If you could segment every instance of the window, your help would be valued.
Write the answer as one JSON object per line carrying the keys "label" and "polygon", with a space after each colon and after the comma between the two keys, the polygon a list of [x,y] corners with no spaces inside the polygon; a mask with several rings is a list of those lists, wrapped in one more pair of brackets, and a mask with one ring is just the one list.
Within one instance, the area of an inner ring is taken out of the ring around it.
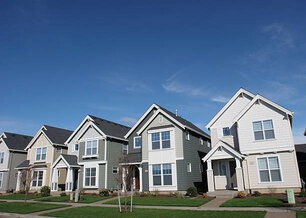
{"label": "window", "polygon": [[220,161],[219,164],[219,175],[222,176],[226,176],[226,162],[224,161]]}
{"label": "window", "polygon": [[134,137],[134,148],[140,148],[142,145],[142,140],[141,136],[137,137]]}
{"label": "window", "polygon": [[253,122],[253,127],[255,140],[258,140],[271,139],[275,138],[273,124],[272,120],[266,120],[262,121],[259,121]]}
{"label": "window", "polygon": [[186,130],[185,134],[185,138],[186,140],[190,140],[190,135],[188,130]]}
{"label": "window", "polygon": [[191,172],[192,171],[191,164],[192,163],[187,163],[187,172]]}
{"label": "window", "polygon": [[170,135],[170,131],[166,131],[162,132],[152,133],[152,148],[153,150],[162,148],[161,147],[161,144],[163,149],[172,147],[171,146]]}
{"label": "window", "polygon": [[224,127],[223,130],[223,136],[230,136],[230,131],[229,127]]}
{"label": "window", "polygon": [[62,148],[58,147],[56,149],[56,153],[62,153]]}
{"label": "window", "polygon": [[91,141],[87,141],[86,144],[86,155],[96,155],[97,153],[97,140],[93,140]]}
{"label": "window", "polygon": [[202,137],[200,137],[200,144],[203,145],[204,143],[204,141]]}
{"label": "window", "polygon": [[85,168],[85,186],[96,186],[96,168]]}
{"label": "window", "polygon": [[[156,165],[152,165],[153,177],[153,184],[154,186],[167,185],[172,185],[172,169],[171,164],[154,164]],[[161,169],[162,166],[162,171]]]}
{"label": "window", "polygon": [[42,186],[43,178],[43,171],[34,171],[33,174],[32,187],[40,187]]}
{"label": "window", "polygon": [[74,146],[74,151],[78,151],[79,150],[79,146],[80,145],[76,144]]}
{"label": "window", "polygon": [[119,168],[117,167],[112,167],[112,170],[113,174],[118,174],[119,170]]}
{"label": "window", "polygon": [[0,153],[0,163],[2,164],[4,161],[4,152]]}
{"label": "window", "polygon": [[127,155],[128,153],[128,146],[129,145],[125,144],[123,146],[123,155]]}
{"label": "window", "polygon": [[211,145],[211,142],[209,141],[207,141],[207,145],[210,149]]}
{"label": "window", "polygon": [[2,171],[0,174],[0,187],[2,187],[3,175]]}
{"label": "window", "polygon": [[47,159],[46,158],[46,154],[47,148],[45,147],[41,148],[37,148],[36,153],[36,160],[38,161]]}
{"label": "window", "polygon": [[266,157],[264,158],[258,158],[258,166],[260,178],[261,183],[262,182],[274,182],[281,181],[281,173],[279,161],[278,157]]}

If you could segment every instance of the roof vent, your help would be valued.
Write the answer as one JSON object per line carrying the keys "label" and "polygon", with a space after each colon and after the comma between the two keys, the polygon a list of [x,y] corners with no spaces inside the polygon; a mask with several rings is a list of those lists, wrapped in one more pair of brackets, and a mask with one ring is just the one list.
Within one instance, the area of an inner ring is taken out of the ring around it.
{"label": "roof vent", "polygon": [[176,116],[178,116],[178,109],[176,109],[175,112]]}

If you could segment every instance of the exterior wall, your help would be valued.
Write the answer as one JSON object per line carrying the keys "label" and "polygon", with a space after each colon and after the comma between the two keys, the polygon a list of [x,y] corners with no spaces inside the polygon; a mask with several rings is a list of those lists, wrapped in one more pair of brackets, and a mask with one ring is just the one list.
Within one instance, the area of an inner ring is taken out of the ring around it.
{"label": "exterior wall", "polygon": [[52,163],[61,155],[63,154],[67,154],[68,152],[68,148],[66,147],[60,147],[62,148],[62,152],[61,153],[57,153],[56,149],[57,151],[56,146],[53,150],[54,153],[53,156],[54,157]]}
{"label": "exterior wall", "polygon": [[147,162],[146,162],[142,164],[142,181],[143,191],[149,191],[149,168],[148,168],[149,166]]}
{"label": "exterior wall", "polygon": [[53,146],[43,134],[40,134],[40,135],[33,144],[31,148],[29,150],[28,148],[28,153],[27,158],[30,162],[31,165],[35,163],[36,161],[36,149],[42,147],[47,147],[46,158],[46,160],[44,161],[40,161],[38,162],[52,163],[54,158],[53,156],[54,154],[54,148]]}
{"label": "exterior wall", "polygon": [[27,154],[23,152],[10,152],[10,159],[9,174],[7,179],[8,183],[8,190],[14,189],[12,190],[15,190],[16,189],[17,177],[18,170],[16,169],[15,168],[23,162],[26,158]]}
{"label": "exterior wall", "polygon": [[[88,162],[105,160],[105,141],[101,135],[95,130],[96,132],[96,134],[91,136],[90,138],[87,138],[86,135],[83,137],[78,141],[79,147],[79,152],[78,161],[81,162]],[[98,152],[97,150],[98,158],[88,159],[82,157],[85,155],[86,143],[87,140],[95,140],[93,139],[98,140]]]}
{"label": "exterior wall", "polygon": [[5,171],[9,169],[9,151],[5,143],[0,141],[0,153],[4,152],[4,159],[2,164],[0,164],[0,171]]}

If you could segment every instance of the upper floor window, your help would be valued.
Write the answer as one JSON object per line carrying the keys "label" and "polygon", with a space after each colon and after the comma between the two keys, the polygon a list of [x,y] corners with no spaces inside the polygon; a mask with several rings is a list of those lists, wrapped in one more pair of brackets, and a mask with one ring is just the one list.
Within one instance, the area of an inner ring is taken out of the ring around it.
{"label": "upper floor window", "polygon": [[86,155],[96,155],[97,153],[97,140],[93,140],[91,141],[87,141],[86,144]]}
{"label": "upper floor window", "polygon": [[207,147],[211,148],[209,147],[211,147],[211,142],[209,141],[207,141]]}
{"label": "upper floor window", "polygon": [[229,127],[224,127],[223,130],[223,136],[230,136],[230,131]]}
{"label": "upper floor window", "polygon": [[56,153],[62,153],[62,148],[58,147],[56,149]]}
{"label": "upper floor window", "polygon": [[187,172],[191,172],[192,171],[191,164],[192,163],[187,163]]}
{"label": "upper floor window", "polygon": [[128,153],[128,146],[129,145],[125,144],[123,146],[123,155],[127,155]]}
{"label": "upper floor window", "polygon": [[186,140],[190,140],[190,135],[188,130],[186,130],[185,133],[185,138]]}
{"label": "upper floor window", "polygon": [[204,141],[202,137],[200,137],[200,144],[203,145],[204,143]]}
{"label": "upper floor window", "polygon": [[142,140],[141,136],[137,136],[139,137],[134,137],[134,148],[141,148],[142,144]]}
{"label": "upper floor window", "polygon": [[74,151],[78,151],[79,149],[79,144],[75,144],[74,147]]}
{"label": "upper floor window", "polygon": [[161,144],[163,149],[165,148],[169,148],[171,147],[170,136],[170,131],[163,131],[165,132],[161,132],[153,133],[151,134],[152,138],[152,148],[153,150],[162,148],[161,147]]}
{"label": "upper floor window", "polygon": [[258,158],[258,166],[260,178],[261,183],[262,182],[274,182],[281,181],[281,173],[279,161],[278,157],[277,156],[275,157],[270,157]]}
{"label": "upper floor window", "polygon": [[266,120],[262,121],[259,121],[253,122],[253,127],[255,140],[258,140],[271,139],[275,138],[273,124],[272,120]]}
{"label": "upper floor window", "polygon": [[4,161],[4,152],[0,153],[0,163],[2,164]]}
{"label": "upper floor window", "polygon": [[36,160],[38,161],[47,159],[46,158],[46,154],[47,148],[45,147],[41,148],[37,148],[36,153]]}

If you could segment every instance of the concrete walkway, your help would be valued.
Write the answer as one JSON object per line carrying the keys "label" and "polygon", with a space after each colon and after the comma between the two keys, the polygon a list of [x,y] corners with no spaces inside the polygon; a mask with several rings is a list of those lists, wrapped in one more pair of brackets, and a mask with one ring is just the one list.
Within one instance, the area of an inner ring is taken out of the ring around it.
{"label": "concrete walkway", "polygon": [[202,208],[211,207],[219,207],[225,202],[231,199],[232,198],[214,198],[214,199],[205,204],[201,206],[201,208],[204,207]]}
{"label": "concrete walkway", "polygon": [[264,217],[267,218],[296,218],[296,212],[292,211],[290,212],[267,212],[266,216]]}

